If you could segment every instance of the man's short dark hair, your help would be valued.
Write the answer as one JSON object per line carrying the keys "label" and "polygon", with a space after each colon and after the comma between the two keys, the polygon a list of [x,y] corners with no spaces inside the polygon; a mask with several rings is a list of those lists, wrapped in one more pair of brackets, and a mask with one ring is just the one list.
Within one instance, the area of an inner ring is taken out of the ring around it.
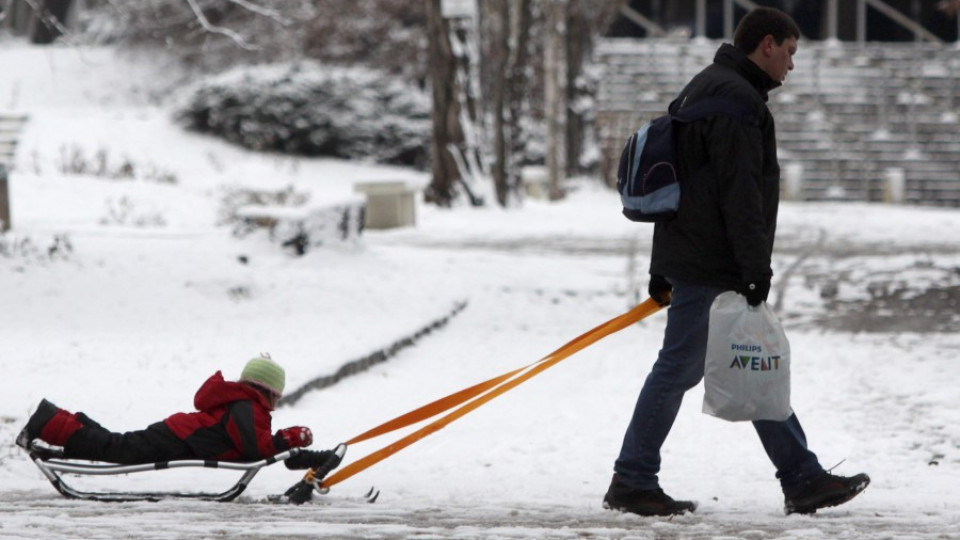
{"label": "man's short dark hair", "polygon": [[772,35],[778,45],[782,44],[785,39],[791,38],[800,39],[800,31],[794,20],[787,14],[774,8],[760,7],[750,11],[739,23],[734,34],[734,46],[746,54],[753,53],[766,35]]}

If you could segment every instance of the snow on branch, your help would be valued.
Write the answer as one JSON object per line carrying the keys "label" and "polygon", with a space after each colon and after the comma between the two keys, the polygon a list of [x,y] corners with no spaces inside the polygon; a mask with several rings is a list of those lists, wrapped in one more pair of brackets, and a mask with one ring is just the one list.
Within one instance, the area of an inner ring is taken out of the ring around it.
{"label": "snow on branch", "polygon": [[287,25],[291,24],[291,20],[283,17],[278,11],[254,4],[245,0],[230,0],[230,2],[259,15],[269,18],[283,25]]}
{"label": "snow on branch", "polygon": [[[258,46],[248,43],[242,35],[232,30],[214,25],[207,19],[202,10],[197,4],[195,0],[186,0],[202,27],[209,32],[225,36],[233,41],[240,47],[246,50],[259,50]],[[233,2],[238,4],[241,0]]]}

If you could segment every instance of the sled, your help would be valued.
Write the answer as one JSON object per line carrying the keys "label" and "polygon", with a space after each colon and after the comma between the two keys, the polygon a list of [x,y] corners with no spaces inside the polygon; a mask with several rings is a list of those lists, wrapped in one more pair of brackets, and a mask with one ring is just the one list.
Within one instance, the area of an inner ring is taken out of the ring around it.
{"label": "sled", "polygon": [[[186,499],[225,502],[233,500],[243,492],[252,480],[262,468],[287,459],[300,453],[300,448],[295,448],[256,462],[231,462],[211,460],[181,460],[132,465],[125,465],[56,459],[50,457],[40,448],[30,450],[31,459],[59,493],[68,498],[106,502],[157,501],[168,499]],[[242,471],[240,479],[230,488],[220,493],[190,492],[102,492],[82,491],[74,488],[65,482],[61,474],[88,475],[120,475],[141,472],[162,470],[186,467],[212,468]]]}

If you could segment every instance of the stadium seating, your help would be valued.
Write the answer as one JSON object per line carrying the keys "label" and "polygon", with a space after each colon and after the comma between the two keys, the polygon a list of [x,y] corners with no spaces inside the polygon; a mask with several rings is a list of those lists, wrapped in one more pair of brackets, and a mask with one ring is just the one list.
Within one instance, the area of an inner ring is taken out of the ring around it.
{"label": "stadium seating", "polygon": [[[954,44],[814,42],[803,42],[785,86],[771,93],[770,107],[776,117],[781,165],[799,173],[801,180],[795,198],[806,200],[884,201],[943,206],[960,206],[960,52]],[[603,69],[598,91],[597,120],[602,150],[601,172],[608,182],[615,182],[616,160],[626,138],[641,123],[664,112],[671,99],[694,74],[711,62],[719,42],[699,39],[665,38],[661,39],[607,39],[600,42],[595,52],[596,63]],[[902,179],[902,189],[891,192],[887,181],[892,178]]]}

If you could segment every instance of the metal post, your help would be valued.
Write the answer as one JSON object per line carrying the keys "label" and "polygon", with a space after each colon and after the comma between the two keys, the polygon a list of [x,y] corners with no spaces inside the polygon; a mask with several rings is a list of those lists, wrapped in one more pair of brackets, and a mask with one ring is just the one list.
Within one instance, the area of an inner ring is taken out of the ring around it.
{"label": "metal post", "polygon": [[866,42],[866,0],[857,0],[857,12],[856,16],[857,20],[857,42],[862,45]]}
{"label": "metal post", "polygon": [[724,39],[730,41],[733,39],[734,29],[733,31],[734,8],[733,0],[724,0],[723,10],[724,8]]}
{"label": "metal post", "polygon": [[0,163],[0,233],[5,232],[11,229],[11,217],[9,200],[8,177],[7,167],[5,163]]}
{"label": "metal post", "polygon": [[838,40],[838,4],[837,0],[828,0],[827,5],[827,39],[832,40]]}
{"label": "metal post", "polygon": [[[911,10],[913,21],[921,21],[921,11],[920,6],[918,0],[914,0],[911,4]],[[918,43],[922,42],[923,40],[920,33],[915,31],[914,34],[914,41]]]}
{"label": "metal post", "polygon": [[696,26],[695,33],[697,37],[706,38],[706,0],[697,0],[696,5]]}

